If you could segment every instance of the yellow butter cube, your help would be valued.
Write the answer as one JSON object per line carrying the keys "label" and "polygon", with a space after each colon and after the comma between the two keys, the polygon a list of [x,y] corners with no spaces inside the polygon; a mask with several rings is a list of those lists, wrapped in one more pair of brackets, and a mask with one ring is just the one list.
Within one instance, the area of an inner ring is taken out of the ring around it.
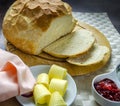
{"label": "yellow butter cube", "polygon": [[52,93],[56,91],[58,91],[63,97],[65,93],[67,88],[68,84],[67,80],[57,79],[53,78],[50,83],[49,86],[49,91]]}
{"label": "yellow butter cube", "polygon": [[37,80],[37,84],[42,84],[46,86],[47,88],[49,85],[49,78],[48,74],[44,73],[42,73],[38,75]]}
{"label": "yellow butter cube", "polygon": [[59,93],[60,92],[55,91],[57,92],[53,92],[51,95],[50,102],[49,100],[48,106],[67,106],[67,105],[63,98]]}
{"label": "yellow butter cube", "polygon": [[36,104],[41,104],[48,103],[48,102],[50,98],[51,94],[47,88],[42,84],[36,84],[34,88],[33,94],[34,98]]}
{"label": "yellow butter cube", "polygon": [[49,73],[49,77],[50,79],[55,78],[62,79],[66,77],[67,73],[67,69],[57,65],[53,64],[50,69],[48,75]]}

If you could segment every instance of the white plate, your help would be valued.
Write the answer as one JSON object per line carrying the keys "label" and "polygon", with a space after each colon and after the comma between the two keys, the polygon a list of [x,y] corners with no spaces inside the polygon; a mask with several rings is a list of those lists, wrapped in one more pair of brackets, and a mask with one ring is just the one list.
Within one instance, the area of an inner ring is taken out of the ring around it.
{"label": "white plate", "polygon": [[[77,88],[75,83],[72,77],[68,74],[67,75],[65,79],[67,79],[68,83],[68,87],[64,97],[64,99],[67,104],[67,106],[70,106],[74,100],[76,96],[77,92]],[[34,66],[30,67],[31,71],[32,72],[34,77],[36,78],[38,75],[38,74],[43,73],[43,72],[48,73],[50,66],[48,65],[36,65],[38,66]],[[33,97],[29,97],[29,98],[21,96],[17,96],[16,98],[21,105],[24,106],[35,106],[33,99]],[[41,106],[45,106],[43,105],[38,105]]]}

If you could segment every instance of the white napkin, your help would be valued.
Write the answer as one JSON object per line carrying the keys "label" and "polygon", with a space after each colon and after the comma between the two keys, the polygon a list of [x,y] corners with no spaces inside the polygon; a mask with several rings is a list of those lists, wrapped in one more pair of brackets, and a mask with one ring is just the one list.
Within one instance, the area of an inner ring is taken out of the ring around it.
{"label": "white napkin", "polygon": [[1,49],[0,50],[0,102],[4,101],[15,96],[27,93],[32,91],[35,83],[35,79],[32,74],[29,68],[28,66],[27,68],[27,64],[26,66],[21,59],[16,55],[8,52]]}

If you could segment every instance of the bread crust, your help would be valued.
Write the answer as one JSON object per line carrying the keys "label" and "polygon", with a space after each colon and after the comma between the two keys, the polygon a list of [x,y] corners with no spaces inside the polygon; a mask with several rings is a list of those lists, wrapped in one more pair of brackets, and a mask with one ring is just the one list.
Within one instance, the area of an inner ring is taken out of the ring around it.
{"label": "bread crust", "polygon": [[[18,0],[13,3],[13,4],[9,9],[4,19],[3,27],[3,29],[5,24],[7,28],[7,25],[10,25],[15,26],[19,24],[19,26],[21,27],[24,31],[27,26],[29,20],[29,23],[33,23],[34,24],[35,22],[35,25],[40,27],[43,31],[47,29],[49,26],[52,20],[53,19],[60,16],[67,14],[71,14],[71,8],[69,4],[65,3],[60,0]],[[25,17],[30,20],[21,19]],[[47,22],[46,20],[47,18]]]}

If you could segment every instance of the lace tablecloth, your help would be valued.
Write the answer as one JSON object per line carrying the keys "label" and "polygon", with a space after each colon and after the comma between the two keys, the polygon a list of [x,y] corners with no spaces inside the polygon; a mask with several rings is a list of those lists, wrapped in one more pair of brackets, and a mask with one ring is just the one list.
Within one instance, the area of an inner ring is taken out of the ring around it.
{"label": "lace tablecloth", "polygon": [[74,77],[75,81],[77,85],[77,95],[75,100],[73,104],[71,105],[74,106],[100,106],[100,105],[96,103],[94,98],[91,93],[91,84],[92,80],[96,75],[104,73],[111,71],[113,71],[115,69],[116,65],[116,63],[120,62],[120,35],[115,28],[108,17],[107,13],[85,13],[77,12],[73,12],[73,14],[78,21],[79,21],[79,20],[84,22],[90,25],[95,27],[96,28],[105,35],[108,40],[110,43],[112,49],[112,53],[111,58],[109,62],[106,66],[99,70],[95,72],[88,75]]}

